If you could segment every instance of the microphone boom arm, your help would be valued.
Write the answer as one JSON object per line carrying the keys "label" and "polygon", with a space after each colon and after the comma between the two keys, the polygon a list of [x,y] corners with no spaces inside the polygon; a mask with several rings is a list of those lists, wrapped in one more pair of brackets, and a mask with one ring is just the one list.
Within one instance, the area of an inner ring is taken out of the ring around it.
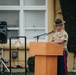
{"label": "microphone boom arm", "polygon": [[39,38],[40,37],[44,35],[48,35],[54,32],[55,31],[52,31],[50,32],[39,35],[33,37],[33,38],[37,38],[37,43]]}

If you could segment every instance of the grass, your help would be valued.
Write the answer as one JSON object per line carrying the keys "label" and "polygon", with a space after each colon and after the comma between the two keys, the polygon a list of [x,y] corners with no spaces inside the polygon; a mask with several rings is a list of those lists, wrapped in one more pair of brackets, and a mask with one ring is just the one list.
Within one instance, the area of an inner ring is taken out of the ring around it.
{"label": "grass", "polygon": [[[25,73],[18,72],[16,73],[12,73],[12,75],[25,75]],[[0,75],[11,75],[8,73],[0,73]],[[28,72],[27,75],[34,75],[34,73],[32,72]]]}
{"label": "grass", "polygon": [[[12,73],[12,75],[26,75],[23,73]],[[11,75],[8,73],[0,73],[0,75]],[[28,72],[27,75],[34,75],[34,73],[32,72]],[[72,73],[68,73],[68,75],[76,75],[76,73],[70,72]]]}
{"label": "grass", "polygon": [[68,73],[68,75],[76,75],[76,73],[72,72]]}

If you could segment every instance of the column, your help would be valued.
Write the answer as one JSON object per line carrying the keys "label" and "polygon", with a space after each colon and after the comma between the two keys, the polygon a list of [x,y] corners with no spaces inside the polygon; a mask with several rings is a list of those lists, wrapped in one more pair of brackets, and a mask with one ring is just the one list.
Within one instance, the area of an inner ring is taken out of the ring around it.
{"label": "column", "polygon": [[24,36],[25,35],[24,24],[24,13],[23,8],[24,4],[24,0],[20,0],[20,13],[19,18],[20,16],[19,20],[20,18],[19,23],[20,33],[19,34],[20,36]]}
{"label": "column", "polygon": [[[48,32],[52,31],[53,29],[54,31],[54,0],[48,0]],[[50,34],[48,37],[48,41],[51,37],[51,36]]]}

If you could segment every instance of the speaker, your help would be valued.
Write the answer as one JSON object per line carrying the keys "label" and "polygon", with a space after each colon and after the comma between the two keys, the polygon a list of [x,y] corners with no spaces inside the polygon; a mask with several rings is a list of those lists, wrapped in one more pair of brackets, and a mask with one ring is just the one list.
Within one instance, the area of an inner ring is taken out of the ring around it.
{"label": "speaker", "polygon": [[2,43],[0,44],[7,43],[7,22],[3,21],[0,21],[0,43]]}

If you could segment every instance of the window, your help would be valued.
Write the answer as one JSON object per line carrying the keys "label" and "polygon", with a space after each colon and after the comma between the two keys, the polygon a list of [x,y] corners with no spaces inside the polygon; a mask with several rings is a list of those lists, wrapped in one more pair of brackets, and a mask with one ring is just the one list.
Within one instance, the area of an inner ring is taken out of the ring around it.
{"label": "window", "polygon": [[26,6],[44,6],[46,4],[45,0],[24,0],[25,7]]}
{"label": "window", "polygon": [[0,21],[6,21],[7,22],[8,30],[8,38],[12,36],[14,36],[18,35],[19,29],[18,31],[19,25],[19,12],[17,11],[0,11]]}
{"label": "window", "polygon": [[19,0],[0,0],[0,6],[8,6],[11,5],[9,6],[19,5]]}
{"label": "window", "polygon": [[[27,37],[27,41],[30,42],[30,41],[34,41],[34,38],[33,37],[44,33],[46,32],[48,31],[46,31],[48,27],[47,22],[47,7],[46,3],[47,5],[47,0],[10,0],[4,1],[6,0],[0,0],[0,21],[6,21],[8,25],[8,38],[12,36],[19,36],[23,35]],[[45,41],[47,38],[44,36],[40,37],[41,42],[43,40]]]}

